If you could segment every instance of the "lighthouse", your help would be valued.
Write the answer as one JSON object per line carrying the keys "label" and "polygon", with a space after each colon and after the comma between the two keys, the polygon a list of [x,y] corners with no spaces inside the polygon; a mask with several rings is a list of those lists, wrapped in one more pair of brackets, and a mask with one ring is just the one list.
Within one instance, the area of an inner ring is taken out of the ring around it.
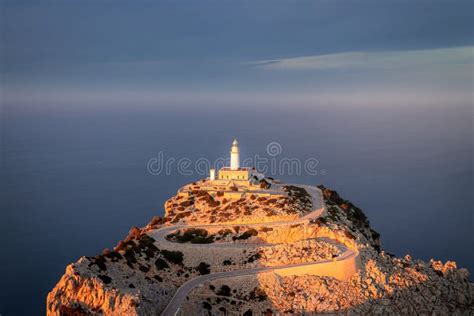
{"label": "lighthouse", "polygon": [[240,167],[240,162],[239,151],[238,142],[235,138],[234,141],[233,141],[230,153],[230,169],[233,170],[238,170]]}
{"label": "lighthouse", "polygon": [[237,181],[242,184],[243,183],[257,182],[264,178],[264,174],[258,172],[255,168],[245,167],[240,167],[240,155],[239,144],[235,138],[231,145],[230,156],[230,166],[219,169],[218,173],[216,178],[216,169],[210,169],[210,174],[209,178],[214,184],[218,184],[221,181],[225,181],[226,185],[229,185],[229,180],[233,182]]}

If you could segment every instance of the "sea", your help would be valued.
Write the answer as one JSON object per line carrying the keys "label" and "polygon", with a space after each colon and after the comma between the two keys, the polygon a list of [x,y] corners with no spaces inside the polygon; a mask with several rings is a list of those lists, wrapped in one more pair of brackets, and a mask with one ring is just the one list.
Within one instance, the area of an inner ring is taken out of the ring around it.
{"label": "sea", "polygon": [[472,106],[375,106],[313,105],[305,107],[260,107],[249,104],[222,107],[190,104],[177,107],[164,105],[90,106],[20,106],[6,104],[1,112],[0,229],[3,242],[0,251],[0,316],[45,314],[47,294],[60,279],[67,266],[83,256],[94,256],[115,245],[126,236],[131,226],[144,227],[153,216],[162,215],[164,202],[176,193],[179,187],[207,176],[208,168],[228,159],[231,142],[235,137],[239,141],[242,160],[259,165],[270,176],[288,182],[317,185],[322,184],[339,192],[341,196],[361,208],[369,218],[372,228],[380,233],[383,249],[398,256],[409,254],[415,259],[455,260],[459,266],[474,271],[473,233],[473,133]]}

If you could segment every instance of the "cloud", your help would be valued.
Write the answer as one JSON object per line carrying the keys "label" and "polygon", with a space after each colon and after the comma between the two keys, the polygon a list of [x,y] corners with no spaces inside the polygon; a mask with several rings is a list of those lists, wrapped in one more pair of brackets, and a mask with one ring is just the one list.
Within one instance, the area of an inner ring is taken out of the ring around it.
{"label": "cloud", "polygon": [[464,91],[439,91],[414,89],[379,89],[375,90],[355,89],[327,89],[316,92],[297,92],[283,91],[277,92],[233,91],[187,91],[179,90],[173,91],[147,90],[127,90],[123,89],[101,90],[92,91],[87,89],[76,88],[72,89],[37,89],[25,89],[11,90],[5,95],[3,100],[5,108],[32,111],[75,109],[123,109],[170,108],[174,109],[181,108],[192,109],[197,111],[215,108],[233,108],[237,106],[242,109],[269,108],[284,108],[288,109],[330,107],[344,108],[349,107],[409,107],[417,106],[440,107],[463,106],[472,104],[472,93]]}
{"label": "cloud", "polygon": [[448,67],[469,65],[473,66],[474,46],[463,46],[465,47],[444,48],[436,49],[372,52],[350,52],[312,56],[256,61],[248,63],[257,67],[267,69],[292,70],[328,70],[333,69],[350,70],[365,69],[369,70],[380,69],[394,69],[405,68],[410,69],[414,67],[420,68],[437,67]]}
{"label": "cloud", "polygon": [[99,65],[74,72],[74,81],[62,80],[71,78],[69,70],[64,76],[51,76],[52,80],[46,80],[43,74],[15,78],[6,76],[0,97],[0,102],[12,107],[26,107],[38,110],[49,108],[78,107],[91,107],[129,108],[133,106],[208,108],[215,107],[278,107],[282,108],[332,106],[338,107],[353,106],[360,107],[371,106],[375,107],[434,106],[473,105],[473,46],[424,50],[371,52],[355,52],[281,59],[263,60],[250,63],[253,67],[243,66],[239,63],[220,62],[215,64],[201,63],[169,63],[157,61],[150,61],[123,63],[108,63],[103,68]]}

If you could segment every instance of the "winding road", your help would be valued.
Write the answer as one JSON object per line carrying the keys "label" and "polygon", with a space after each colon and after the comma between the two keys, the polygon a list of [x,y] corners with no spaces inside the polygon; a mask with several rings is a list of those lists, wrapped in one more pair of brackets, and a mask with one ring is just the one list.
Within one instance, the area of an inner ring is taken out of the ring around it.
{"label": "winding road", "polygon": [[[213,273],[199,276],[189,280],[180,286],[162,313],[163,316],[177,315],[182,303],[191,290],[207,281],[225,278],[257,274],[271,271],[277,274],[285,276],[290,275],[300,275],[307,274],[325,276],[331,276],[340,279],[347,279],[360,268],[360,261],[358,252],[349,249],[342,244],[330,239],[325,240],[334,244],[340,249],[341,254],[332,260],[305,263],[276,266],[265,266],[253,268]],[[293,184],[294,185],[303,188],[311,195],[313,208],[310,213],[294,221],[271,222],[267,222],[248,224],[215,224],[193,225],[177,225],[165,227],[149,233],[160,244],[177,244],[170,241],[165,238],[169,233],[178,229],[187,228],[226,228],[238,226],[255,227],[263,226],[270,227],[293,225],[300,223],[306,223],[321,216],[325,211],[325,207],[321,191],[316,187],[307,185]],[[251,244],[232,244],[220,243],[218,244],[186,244],[186,247],[193,247],[197,249],[201,247],[215,247],[242,248],[256,246]]]}

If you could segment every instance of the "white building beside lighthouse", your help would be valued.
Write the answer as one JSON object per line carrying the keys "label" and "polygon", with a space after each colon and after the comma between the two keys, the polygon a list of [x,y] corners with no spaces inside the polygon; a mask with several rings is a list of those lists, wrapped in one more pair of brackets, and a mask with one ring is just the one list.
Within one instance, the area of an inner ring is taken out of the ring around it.
{"label": "white building beside lighthouse", "polygon": [[249,167],[241,166],[240,157],[239,143],[235,138],[230,149],[230,164],[217,170],[214,168],[210,168],[209,173],[209,177],[201,180],[184,186],[178,190],[178,195],[186,197],[195,195],[196,191],[207,191],[211,196],[233,200],[242,198],[245,194],[254,194],[258,196],[286,196],[283,191],[276,189],[270,189],[270,186],[263,173],[258,172],[255,167]]}
{"label": "white building beside lighthouse", "polygon": [[[225,167],[221,168],[218,172],[217,180],[236,181],[257,182],[264,178],[264,175],[258,172],[257,172],[255,168],[240,167],[240,156],[239,143],[235,138],[231,146],[230,155],[230,167]],[[215,178],[214,174],[209,174],[211,182]],[[211,171],[213,173],[216,171]]]}

